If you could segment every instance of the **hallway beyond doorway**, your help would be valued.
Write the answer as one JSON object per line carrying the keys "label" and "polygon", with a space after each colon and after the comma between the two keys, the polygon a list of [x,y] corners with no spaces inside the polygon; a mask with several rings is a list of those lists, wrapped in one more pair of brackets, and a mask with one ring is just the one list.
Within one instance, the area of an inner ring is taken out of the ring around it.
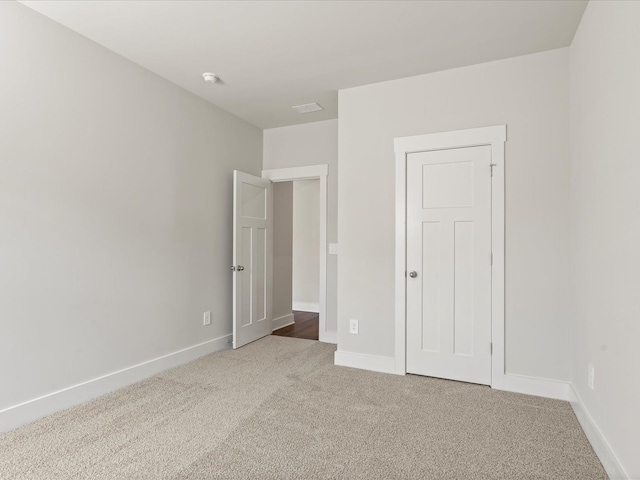
{"label": "hallway beyond doorway", "polygon": [[319,340],[319,314],[314,312],[293,311],[294,317],[294,324],[282,328],[272,332],[272,335],[304,339],[313,340]]}

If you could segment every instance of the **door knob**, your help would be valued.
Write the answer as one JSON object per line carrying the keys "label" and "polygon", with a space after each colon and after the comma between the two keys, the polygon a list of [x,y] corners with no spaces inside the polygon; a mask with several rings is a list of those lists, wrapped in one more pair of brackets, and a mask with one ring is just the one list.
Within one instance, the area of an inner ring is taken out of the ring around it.
{"label": "door knob", "polygon": [[416,278],[418,275],[419,274],[415,271],[411,271],[410,273],[409,271],[409,276],[412,278]]}
{"label": "door knob", "polygon": [[233,266],[232,265],[231,270],[235,272],[236,271],[243,271],[245,269],[244,266],[238,265],[240,266]]}
{"label": "door knob", "polygon": [[238,271],[242,271],[246,268],[243,266],[239,265],[238,267],[237,265],[237,269]]}

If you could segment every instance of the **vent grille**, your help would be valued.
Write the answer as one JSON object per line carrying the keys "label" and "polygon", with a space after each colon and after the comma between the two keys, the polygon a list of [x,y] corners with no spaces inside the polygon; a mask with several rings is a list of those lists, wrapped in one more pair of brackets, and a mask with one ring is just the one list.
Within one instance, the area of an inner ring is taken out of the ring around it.
{"label": "vent grille", "polygon": [[302,114],[314,112],[324,110],[322,106],[317,103],[308,103],[310,104],[299,105],[291,107],[298,113]]}

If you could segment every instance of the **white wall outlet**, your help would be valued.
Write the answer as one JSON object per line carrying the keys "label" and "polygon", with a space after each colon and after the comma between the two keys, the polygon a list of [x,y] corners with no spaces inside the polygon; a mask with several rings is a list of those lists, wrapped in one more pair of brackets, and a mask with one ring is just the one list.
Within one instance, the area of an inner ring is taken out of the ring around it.
{"label": "white wall outlet", "polygon": [[356,319],[351,319],[349,325],[349,332],[352,334],[358,334],[359,332],[359,321]]}
{"label": "white wall outlet", "polygon": [[206,326],[207,326],[211,324],[211,313],[212,312],[208,311],[204,313],[203,325]]}
{"label": "white wall outlet", "polygon": [[588,364],[588,387],[592,390],[594,390],[594,374],[595,376],[594,368],[592,364]]}
{"label": "white wall outlet", "polygon": [[336,255],[338,254],[338,244],[336,243],[329,243],[329,254]]}

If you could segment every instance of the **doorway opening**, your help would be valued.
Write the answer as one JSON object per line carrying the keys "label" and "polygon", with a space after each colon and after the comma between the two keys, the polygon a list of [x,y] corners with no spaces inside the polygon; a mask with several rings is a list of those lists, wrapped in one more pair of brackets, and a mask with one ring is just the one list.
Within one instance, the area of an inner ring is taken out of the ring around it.
{"label": "doorway opening", "polygon": [[[290,294],[281,295],[278,300],[285,309],[288,304],[291,308],[289,315],[276,315],[277,311],[273,308],[272,321],[272,332],[282,334],[295,329],[296,321],[298,317],[302,335],[314,336],[315,324],[317,323],[317,339],[322,342],[336,343],[336,331],[327,331],[326,323],[327,311],[327,209],[328,203],[327,188],[328,164],[263,170],[261,179],[270,181],[274,189],[279,189],[280,184],[290,184],[291,196],[296,189],[304,197],[317,198],[312,208],[307,200],[306,205],[307,212],[314,212],[305,214],[305,207],[301,206],[298,212],[304,217],[318,218],[314,220],[307,218],[310,226],[304,227],[304,222],[296,238],[306,244],[309,251],[314,251],[311,242],[317,246],[317,260],[311,260],[317,267],[318,285],[309,287],[310,283],[298,284],[298,278],[304,280],[304,273],[294,274],[294,267],[299,266],[305,271],[305,263],[301,260],[294,265],[292,257],[291,274],[284,277],[286,283],[290,278],[292,286]],[[278,275],[274,272],[271,283],[274,288],[270,288],[271,304],[275,305],[277,294],[273,291],[279,287]],[[288,218],[287,209],[274,204],[272,211],[280,218]],[[289,252],[278,251],[284,244],[273,241],[273,255],[283,255],[286,259]],[[293,206],[298,203],[291,202],[291,219],[294,214]],[[291,238],[293,244],[294,236],[292,229]],[[317,297],[308,292],[317,292]],[[288,330],[282,327],[293,327]],[[295,282],[296,286],[295,292],[293,286]],[[281,226],[276,227],[282,231]],[[287,193],[284,198],[289,198]],[[309,271],[312,267],[306,267]]]}
{"label": "doorway opening", "polygon": [[313,340],[319,340],[320,306],[320,179],[310,179],[274,183],[273,188],[273,285],[272,289],[273,301],[273,323],[272,327],[274,335]]}

